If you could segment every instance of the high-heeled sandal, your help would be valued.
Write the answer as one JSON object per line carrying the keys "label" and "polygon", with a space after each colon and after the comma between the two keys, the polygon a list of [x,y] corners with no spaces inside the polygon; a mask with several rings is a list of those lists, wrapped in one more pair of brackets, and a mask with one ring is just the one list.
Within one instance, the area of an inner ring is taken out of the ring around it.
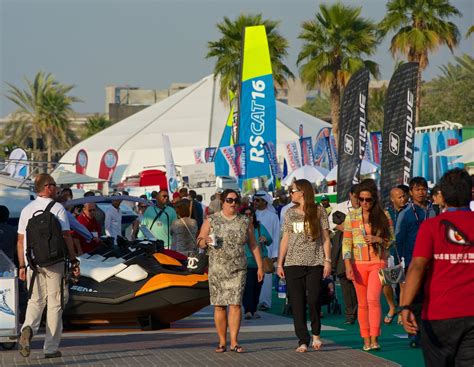
{"label": "high-heeled sandal", "polygon": [[237,344],[238,345],[234,345],[236,346],[230,348],[231,351],[233,352],[240,353],[244,353],[244,351],[243,347]]}

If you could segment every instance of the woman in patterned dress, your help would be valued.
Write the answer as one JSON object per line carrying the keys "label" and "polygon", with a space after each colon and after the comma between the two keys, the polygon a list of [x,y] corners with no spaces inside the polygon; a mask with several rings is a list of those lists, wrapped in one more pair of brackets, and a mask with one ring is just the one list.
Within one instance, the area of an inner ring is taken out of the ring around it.
{"label": "woman in patterned dress", "polygon": [[[286,212],[282,229],[283,235],[280,246],[277,269],[277,273],[280,278],[286,278],[288,297],[292,308],[295,332],[299,340],[298,352],[307,352],[310,342],[314,349],[319,350],[323,344],[320,338],[321,323],[320,318],[320,295],[322,279],[330,275],[331,267],[329,225],[326,211],[319,205],[315,203],[313,187],[308,180],[302,179],[294,182],[290,191],[292,200],[295,205]],[[306,303],[309,307],[311,323],[312,339],[308,331],[306,320]]]}
{"label": "woman in patterned dress", "polygon": [[[246,280],[247,262],[244,247],[248,240],[258,266],[258,280],[262,281],[263,277],[262,262],[260,251],[255,238],[253,225],[248,218],[238,213],[240,198],[236,191],[228,189],[223,192],[220,198],[222,205],[221,211],[208,217],[202,227],[197,242],[202,249],[208,248],[209,260],[209,269],[208,274],[211,305],[214,305],[214,319],[219,339],[219,343],[216,352],[221,353],[226,351],[227,323],[229,326],[231,351],[241,353],[245,350],[238,344],[238,335],[242,316],[241,311],[242,298]],[[229,314],[227,318],[227,306],[229,306]],[[216,237],[214,241],[210,235]]]}

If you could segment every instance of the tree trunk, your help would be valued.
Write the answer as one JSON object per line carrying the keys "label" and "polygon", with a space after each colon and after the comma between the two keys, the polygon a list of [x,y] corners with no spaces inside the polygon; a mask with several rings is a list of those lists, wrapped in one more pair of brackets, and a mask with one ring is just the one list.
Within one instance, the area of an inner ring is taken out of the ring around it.
{"label": "tree trunk", "polygon": [[416,110],[415,127],[419,126],[420,117],[421,103],[421,81],[422,83],[421,75],[422,71],[421,66],[419,66],[417,74],[417,78],[416,97]]}
{"label": "tree trunk", "polygon": [[45,135],[46,139],[47,157],[47,162],[48,172],[49,174],[52,170],[52,137],[50,132],[47,132]]}
{"label": "tree trunk", "polygon": [[331,114],[332,132],[335,140],[336,148],[338,150],[339,142],[339,133],[340,111],[340,88],[336,85],[332,85],[330,89],[331,109]]}

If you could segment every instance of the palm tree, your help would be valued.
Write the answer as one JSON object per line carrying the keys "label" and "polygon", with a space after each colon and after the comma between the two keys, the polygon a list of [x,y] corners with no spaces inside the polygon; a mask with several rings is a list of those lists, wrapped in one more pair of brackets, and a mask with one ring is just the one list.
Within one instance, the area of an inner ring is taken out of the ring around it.
{"label": "palm tree", "polygon": [[89,117],[85,125],[85,129],[84,138],[90,137],[91,136],[99,132],[112,125],[112,123],[106,116],[97,114],[96,115]]}
{"label": "palm tree", "polygon": [[6,97],[18,107],[14,114],[14,118],[5,128],[9,140],[23,145],[31,138],[33,142],[33,154],[37,154],[37,138],[43,139],[46,144],[48,161],[52,160],[52,152],[55,142],[60,145],[68,145],[70,133],[68,130],[68,116],[72,112],[71,104],[80,100],[67,94],[75,87],[71,85],[64,85],[55,80],[54,76],[41,71],[37,73],[33,82],[25,78],[27,89],[23,90],[7,82],[10,89],[7,93]]}
{"label": "palm tree", "polygon": [[378,65],[370,60],[364,60],[363,56],[373,54],[377,43],[376,27],[375,23],[360,16],[361,8],[346,6],[339,3],[332,5],[320,4],[319,10],[314,19],[303,22],[299,38],[304,41],[296,63],[301,66],[299,70],[301,79],[305,82],[309,90],[319,86],[328,90],[331,102],[331,115],[332,127],[336,142],[338,142],[341,93],[353,73],[365,66],[374,76],[378,75]]}
{"label": "palm tree", "polygon": [[420,118],[419,114],[421,102],[421,73],[427,66],[429,62],[428,54],[437,50],[440,46],[445,45],[452,51],[455,46],[459,43],[460,35],[458,28],[454,23],[447,21],[448,17],[461,15],[458,9],[450,4],[449,0],[392,0],[387,3],[387,11],[386,15],[380,24],[381,35],[385,36],[388,32],[392,31],[396,32],[391,41],[391,45],[390,50],[393,56],[400,53],[406,57],[409,62],[418,62],[420,66],[418,73],[418,79],[416,95],[416,125],[418,126]]}
{"label": "palm tree", "polygon": [[241,14],[234,21],[225,16],[222,22],[217,24],[217,28],[221,34],[220,40],[208,42],[208,52],[205,58],[217,58],[214,68],[214,77],[219,76],[221,85],[219,94],[222,101],[228,101],[228,90],[238,92],[241,64],[242,40],[244,28],[249,26],[264,25],[266,30],[274,80],[279,86],[285,86],[288,78],[295,78],[290,70],[283,62],[283,58],[287,56],[288,42],[277,30],[279,22],[265,19],[262,19],[262,14],[250,15]]}
{"label": "palm tree", "polygon": [[384,113],[384,109],[385,99],[387,88],[386,86],[383,86],[379,88],[373,88],[369,89],[369,98],[368,111],[369,123],[368,125],[369,131],[381,131],[383,126]]}

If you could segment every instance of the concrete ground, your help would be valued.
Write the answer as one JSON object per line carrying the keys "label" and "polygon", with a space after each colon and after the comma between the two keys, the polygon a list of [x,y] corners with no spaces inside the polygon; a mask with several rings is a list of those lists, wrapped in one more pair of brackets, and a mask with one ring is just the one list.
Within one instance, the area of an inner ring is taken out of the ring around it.
{"label": "concrete ground", "polygon": [[16,350],[0,351],[0,366],[7,366],[181,366],[276,366],[399,366],[393,362],[378,357],[376,353],[369,353],[335,344],[330,340],[324,339],[324,330],[339,331],[344,334],[344,329],[324,325],[323,321],[322,335],[324,343],[322,350],[303,354],[293,351],[297,346],[297,340],[294,333],[291,319],[261,312],[262,319],[243,320],[240,337],[240,343],[245,349],[245,353],[240,354],[228,351],[219,355],[213,351],[217,345],[217,336],[213,327],[212,308],[208,307],[189,317],[173,324],[171,329],[145,332],[134,328],[102,330],[96,329],[78,332],[64,332],[61,346],[62,358],[45,359],[42,352],[43,334],[36,336],[32,342],[32,352],[29,358],[23,358]]}

